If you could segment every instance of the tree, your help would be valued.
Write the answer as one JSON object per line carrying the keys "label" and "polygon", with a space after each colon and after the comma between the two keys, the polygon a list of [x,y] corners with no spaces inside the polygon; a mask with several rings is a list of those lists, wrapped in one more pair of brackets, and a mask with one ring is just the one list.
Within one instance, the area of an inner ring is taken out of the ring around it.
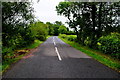
{"label": "tree", "polygon": [[53,24],[49,22],[46,22],[46,24],[48,27],[48,33],[49,35],[53,35],[54,33],[54,31]]}
{"label": "tree", "polygon": [[[74,28],[77,35],[77,38],[78,38],[78,31],[77,31],[77,27],[76,27],[77,26],[75,20],[77,18],[75,16],[76,16],[76,14],[73,14],[76,10],[75,10],[74,3],[71,3],[71,2],[60,2],[58,6],[56,6],[56,11],[57,11],[58,15],[63,15],[68,18],[69,21],[68,23],[69,24],[69,27]],[[73,15],[72,14],[73,14]],[[72,19],[71,19],[72,18]]]}
{"label": "tree", "polygon": [[[119,17],[119,12],[118,12],[120,5],[119,7],[120,2],[113,3],[111,2],[103,2],[105,3],[99,2],[91,2],[93,3],[85,2],[61,2],[60,2],[57,7],[56,5],[56,10],[58,14],[58,15],[62,15],[68,18],[68,22],[66,23],[68,23],[70,28],[74,28],[75,31],[77,36],[78,41],[84,45],[88,45],[92,47],[96,45],[96,43],[97,39],[101,37],[104,34],[108,34],[112,32],[119,32],[119,19],[118,21]],[[86,40],[87,42],[89,44],[86,44]]]}
{"label": "tree", "polygon": [[36,22],[30,25],[32,27],[29,28],[32,34],[32,37],[38,39],[42,41],[46,40],[47,34],[48,34],[47,25],[41,22]]}
{"label": "tree", "polygon": [[2,2],[2,27],[3,25],[2,32],[2,38],[3,46],[12,46],[16,45],[19,41],[20,36],[23,41],[24,39],[24,42],[20,42],[20,43],[24,43],[28,44],[26,43],[32,41],[31,40],[27,41],[29,40],[26,38],[30,38],[29,34],[30,35],[28,28],[29,27],[28,24],[32,23],[34,21],[34,17],[32,13],[33,12],[33,8],[32,8],[30,3],[28,2]]}
{"label": "tree", "polygon": [[67,32],[67,28],[63,25],[61,25],[58,30],[59,32],[59,34],[66,34]]}
{"label": "tree", "polygon": [[51,22],[46,22],[46,24],[48,28],[48,33],[49,35],[53,35],[66,34],[67,33],[67,29],[61,21],[55,21],[54,24],[50,23]]}
{"label": "tree", "polygon": [[53,25],[54,30],[54,34],[55,36],[59,35],[59,28],[62,24],[63,25],[61,21],[55,21],[55,23]]}

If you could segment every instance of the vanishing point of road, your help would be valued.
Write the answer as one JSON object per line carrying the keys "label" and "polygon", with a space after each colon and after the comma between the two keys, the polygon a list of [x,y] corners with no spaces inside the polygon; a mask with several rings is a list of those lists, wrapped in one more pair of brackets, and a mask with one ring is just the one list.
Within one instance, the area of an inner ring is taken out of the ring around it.
{"label": "vanishing point of road", "polygon": [[3,78],[118,78],[120,77],[119,73],[118,73],[115,71],[102,64],[95,60],[83,53],[78,50],[77,50],[64,42],[57,37],[58,36],[52,36],[54,37],[50,37],[43,43],[37,48],[36,49],[33,53],[29,54],[32,56],[25,58],[24,58],[19,61],[12,66],[7,72],[3,74]]}

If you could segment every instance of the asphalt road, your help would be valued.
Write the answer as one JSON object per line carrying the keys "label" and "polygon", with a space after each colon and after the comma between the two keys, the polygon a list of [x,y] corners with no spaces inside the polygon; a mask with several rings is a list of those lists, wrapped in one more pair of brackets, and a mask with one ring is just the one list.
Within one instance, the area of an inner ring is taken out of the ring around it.
{"label": "asphalt road", "polygon": [[120,77],[120,76],[118,73],[111,69],[98,62],[85,54],[75,49],[69,45],[60,40],[57,36],[56,36],[48,38],[43,44],[41,44],[37,49],[37,50],[28,57],[22,59],[18,62],[9,70],[4,74],[3,73],[3,78],[116,78]]}

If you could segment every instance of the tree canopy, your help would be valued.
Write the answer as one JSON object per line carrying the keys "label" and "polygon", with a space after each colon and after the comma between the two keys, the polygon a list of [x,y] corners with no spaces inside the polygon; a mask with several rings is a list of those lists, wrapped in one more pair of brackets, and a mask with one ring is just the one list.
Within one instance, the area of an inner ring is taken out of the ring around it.
{"label": "tree canopy", "polygon": [[86,2],[60,2],[57,7],[56,5],[56,10],[58,14],[58,15],[62,15],[68,18],[68,22],[67,22],[69,25],[69,27],[74,29],[77,35],[77,39],[80,40],[78,41],[84,44],[86,39],[90,41],[89,45],[91,46],[96,44],[96,39],[97,39],[103,35],[110,34],[108,33],[114,32],[118,32],[120,31],[119,27],[120,27],[119,19],[118,15],[119,17],[119,12],[118,12],[120,9],[120,2],[113,3],[111,2],[90,2],[92,3]]}

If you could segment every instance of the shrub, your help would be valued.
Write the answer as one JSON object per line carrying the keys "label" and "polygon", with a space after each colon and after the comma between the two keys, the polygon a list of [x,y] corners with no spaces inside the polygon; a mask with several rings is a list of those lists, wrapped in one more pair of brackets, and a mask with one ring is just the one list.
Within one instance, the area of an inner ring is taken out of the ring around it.
{"label": "shrub", "polygon": [[62,38],[66,38],[68,36],[65,34],[60,34],[58,35]]}
{"label": "shrub", "polygon": [[88,37],[84,40],[84,44],[87,46],[90,46],[91,44],[91,42],[90,37]]}
{"label": "shrub", "polygon": [[62,38],[67,39],[69,41],[76,41],[76,35],[72,35],[60,34],[59,36]]}
{"label": "shrub", "polygon": [[39,39],[41,41],[45,41],[46,40],[46,36],[42,35],[37,35],[37,39]]}
{"label": "shrub", "polygon": [[9,47],[2,47],[2,60],[5,60],[5,55],[10,55],[8,54],[12,55],[11,54],[13,55],[13,52],[14,48],[12,47],[7,48]]}
{"label": "shrub", "polygon": [[112,33],[109,35],[100,37],[98,40],[98,43],[97,44],[99,49],[104,52],[104,53],[109,54],[117,58],[120,58],[120,34],[116,33]]}
{"label": "shrub", "polygon": [[38,22],[34,23],[36,24],[31,24],[32,27],[30,27],[31,32],[33,36],[34,37],[42,41],[46,40],[46,37],[48,33],[47,30],[48,32],[47,27],[44,23]]}
{"label": "shrub", "polygon": [[75,41],[76,37],[74,35],[70,35],[67,37],[68,41]]}

